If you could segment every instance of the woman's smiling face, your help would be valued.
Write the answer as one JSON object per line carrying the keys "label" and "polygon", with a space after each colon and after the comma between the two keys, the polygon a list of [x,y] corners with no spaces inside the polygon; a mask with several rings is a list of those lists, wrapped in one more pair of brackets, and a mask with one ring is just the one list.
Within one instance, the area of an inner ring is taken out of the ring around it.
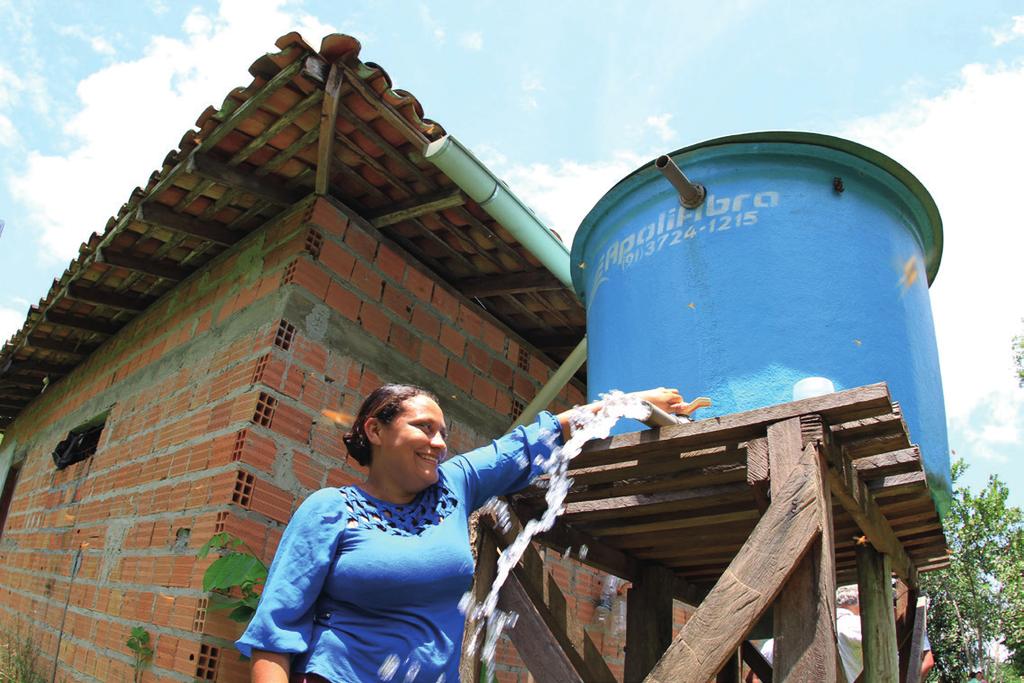
{"label": "woman's smiling face", "polygon": [[388,493],[411,498],[424,489],[437,482],[438,478],[437,466],[444,460],[447,452],[445,440],[447,436],[443,413],[437,403],[427,395],[419,394],[402,402],[402,411],[389,423],[385,424],[374,418],[369,418],[365,424],[367,437],[374,448],[370,477],[390,489]]}

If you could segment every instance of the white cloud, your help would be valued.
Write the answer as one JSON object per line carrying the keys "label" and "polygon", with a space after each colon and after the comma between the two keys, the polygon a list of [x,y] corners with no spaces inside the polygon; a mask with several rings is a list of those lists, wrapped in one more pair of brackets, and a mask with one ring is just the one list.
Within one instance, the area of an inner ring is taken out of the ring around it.
{"label": "white cloud", "polygon": [[647,117],[645,121],[646,126],[653,130],[663,142],[669,142],[677,137],[677,132],[668,125],[673,115],[669,113],[665,113],[660,115],[652,115]]}
{"label": "white cloud", "polygon": [[[1024,328],[1024,271],[1018,262],[1024,251],[1024,232],[1017,206],[1019,194],[1019,160],[1024,157],[1024,137],[1017,133],[1024,116],[1024,60],[1008,65],[966,65],[961,71],[959,84],[936,97],[917,99],[883,115],[850,123],[839,134],[878,149],[907,167],[924,183],[938,204],[944,224],[944,248],[941,266],[931,292],[952,446],[966,456],[1002,461],[1014,450],[1019,450],[1024,427],[1024,393],[1017,386],[1010,347],[1012,338]],[[972,412],[972,406],[985,406],[985,410]]]}
{"label": "white cloud", "polygon": [[432,15],[428,6],[424,3],[419,4],[419,13],[421,21],[426,29],[430,32],[438,44],[444,44],[446,35],[444,28]]}
{"label": "white cloud", "polygon": [[1007,28],[998,29],[994,30],[990,29],[990,33],[993,39],[993,44],[998,47],[1024,36],[1024,15],[1013,16],[1011,25]]}
{"label": "white cloud", "polygon": [[0,113],[0,147],[10,147],[15,145],[19,138],[18,132],[9,118]]}
{"label": "white cloud", "polygon": [[[314,47],[320,43],[320,37],[333,29],[292,7],[288,0],[222,0],[216,14],[191,13],[185,23],[186,35],[183,39],[153,36],[140,59],[115,62],[80,81],[76,91],[82,107],[65,123],[63,148],[71,150],[64,154],[49,154],[30,149],[24,169],[7,179],[12,195],[24,203],[29,213],[29,222],[38,227],[43,259],[54,262],[75,257],[80,243],[93,231],[101,231],[107,219],[127,198],[132,188],[143,183],[209,103],[218,107],[231,88],[249,83],[248,66],[259,56],[274,49],[274,39],[293,28],[301,32]],[[52,201],[55,188],[59,188],[61,202]]]}
{"label": "white cloud", "polygon": [[21,328],[27,317],[27,311],[21,311],[0,305],[0,346],[12,336]]}
{"label": "white cloud", "polygon": [[117,51],[110,42],[101,36],[91,35],[82,27],[77,25],[58,26],[57,33],[63,36],[75,37],[89,44],[94,51],[105,56],[113,56]]}
{"label": "white cloud", "polygon": [[477,31],[463,33],[460,38],[460,44],[466,49],[473,51],[480,51],[483,47],[483,37],[481,32]]}
{"label": "white cloud", "polygon": [[21,91],[25,89],[25,84],[14,71],[0,63],[0,109],[4,109],[11,106],[16,103],[18,95]]}

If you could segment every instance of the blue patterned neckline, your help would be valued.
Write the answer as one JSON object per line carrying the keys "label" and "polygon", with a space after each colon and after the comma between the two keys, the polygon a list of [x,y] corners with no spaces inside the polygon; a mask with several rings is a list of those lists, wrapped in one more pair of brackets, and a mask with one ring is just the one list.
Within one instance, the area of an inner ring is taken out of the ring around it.
{"label": "blue patterned neckline", "polygon": [[438,482],[419,492],[413,500],[404,504],[392,503],[375,497],[353,484],[339,489],[345,498],[346,512],[348,516],[347,529],[360,528],[375,530],[398,536],[409,536],[418,535],[428,528],[440,524],[458,507],[458,500],[445,482],[442,476]]}

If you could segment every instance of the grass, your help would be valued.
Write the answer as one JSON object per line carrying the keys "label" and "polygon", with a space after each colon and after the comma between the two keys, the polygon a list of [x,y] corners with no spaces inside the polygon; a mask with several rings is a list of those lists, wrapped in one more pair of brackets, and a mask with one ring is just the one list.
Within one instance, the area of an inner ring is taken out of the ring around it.
{"label": "grass", "polygon": [[0,680],[4,683],[47,683],[47,679],[39,670],[38,651],[31,636],[25,635],[19,630],[12,631],[5,629],[0,629]]}

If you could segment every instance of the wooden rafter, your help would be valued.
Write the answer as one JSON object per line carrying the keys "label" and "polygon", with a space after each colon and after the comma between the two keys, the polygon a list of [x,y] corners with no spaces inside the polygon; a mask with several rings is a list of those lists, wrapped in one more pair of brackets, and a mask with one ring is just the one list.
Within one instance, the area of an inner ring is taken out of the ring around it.
{"label": "wooden rafter", "polygon": [[26,347],[42,350],[57,352],[66,354],[83,356],[90,354],[97,346],[88,344],[81,340],[71,339],[65,339],[61,340],[40,336],[29,336],[26,343]]}
{"label": "wooden rafter", "polygon": [[137,313],[144,310],[156,300],[151,297],[143,297],[117,292],[100,290],[77,282],[69,285],[67,294],[70,299]]}
{"label": "wooden rafter", "polygon": [[322,104],[319,127],[317,163],[314,190],[317,195],[327,195],[331,174],[331,165],[333,158],[333,151],[336,134],[336,124],[341,91],[343,82],[344,70],[342,63],[338,61],[331,65],[325,86]]}
{"label": "wooden rafter", "polygon": [[153,260],[107,249],[99,251],[96,258],[97,262],[152,276],[174,281],[181,281],[188,277],[192,271],[187,268],[171,262]]}
{"label": "wooden rafter", "polygon": [[561,289],[565,286],[549,271],[545,269],[535,271],[466,279],[455,283],[456,288],[468,297],[487,297],[508,294]]}
{"label": "wooden rafter", "polygon": [[187,214],[177,213],[167,206],[153,202],[143,203],[137,210],[136,217],[138,221],[227,246],[237,242],[241,235],[225,228],[222,224],[210,221],[205,221]]}
{"label": "wooden rafter", "polygon": [[432,195],[425,197],[416,197],[384,212],[368,218],[369,222],[378,229],[427,214],[436,212],[449,208],[462,205],[467,199],[461,191],[456,190]]}
{"label": "wooden rafter", "polygon": [[301,199],[301,195],[285,189],[277,183],[271,183],[244,172],[227,164],[216,160],[204,153],[195,153],[189,156],[188,172],[210,179],[224,186],[236,188],[260,198],[268,200],[280,205],[288,206]]}
{"label": "wooden rafter", "polygon": [[89,332],[107,335],[114,335],[121,327],[117,322],[93,318],[51,310],[48,310],[45,315],[45,320],[55,325],[72,328]]}

